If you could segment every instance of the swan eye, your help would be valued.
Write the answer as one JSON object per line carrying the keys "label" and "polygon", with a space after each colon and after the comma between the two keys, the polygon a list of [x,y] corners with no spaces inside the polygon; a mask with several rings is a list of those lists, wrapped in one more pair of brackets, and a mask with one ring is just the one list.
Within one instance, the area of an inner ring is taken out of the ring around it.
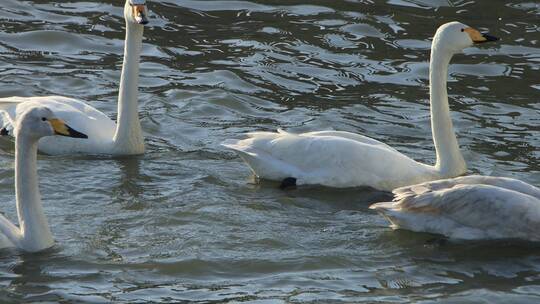
{"label": "swan eye", "polygon": [[462,32],[464,32],[466,30],[462,28],[461,31]]}
{"label": "swan eye", "polygon": [[41,118],[42,121],[46,121],[48,119],[44,117]]}

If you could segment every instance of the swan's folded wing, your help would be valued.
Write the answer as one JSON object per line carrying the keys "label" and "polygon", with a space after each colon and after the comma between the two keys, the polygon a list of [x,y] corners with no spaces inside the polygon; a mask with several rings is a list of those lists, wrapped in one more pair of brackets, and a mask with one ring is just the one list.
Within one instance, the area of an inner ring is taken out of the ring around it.
{"label": "swan's folded wing", "polygon": [[454,237],[467,239],[474,238],[466,233],[476,233],[481,234],[483,238],[519,238],[528,239],[540,229],[540,200],[533,196],[509,189],[490,185],[482,185],[459,184],[451,187],[434,190],[428,188],[433,182],[409,187],[400,188],[400,192],[392,202],[374,204],[370,208],[375,209],[387,217],[395,226],[416,231],[424,231],[444,234]]}
{"label": "swan's folded wing", "polygon": [[386,145],[382,145],[376,141],[372,144],[340,136],[297,135],[281,131],[277,133],[267,132],[249,133],[247,139],[239,140],[227,140],[222,144],[239,152],[240,156],[248,163],[257,176],[269,179],[278,180],[288,177],[295,177],[298,184],[318,184],[336,187],[369,186],[379,189],[393,189],[402,179],[403,174],[414,174],[419,176],[426,173],[428,169],[393,149],[388,149]]}
{"label": "swan's folded wing", "polygon": [[116,127],[115,123],[103,113],[83,102],[75,99],[61,96],[45,96],[43,97],[10,97],[0,99],[0,109],[6,113],[11,120],[9,123],[6,118],[2,122],[7,125],[12,125],[12,121],[16,121],[17,113],[22,111],[29,106],[34,106],[37,104],[45,106],[52,110],[55,116],[62,119],[73,128],[87,135],[91,138],[97,139],[99,138],[110,139],[114,134]]}
{"label": "swan's folded wing", "polygon": [[233,149],[247,153],[264,154],[288,163],[294,164],[298,169],[306,171],[315,171],[321,169],[338,168],[350,166],[352,162],[361,165],[366,163],[365,161],[357,160],[357,158],[370,158],[369,149],[364,153],[359,153],[357,150],[368,146],[363,143],[343,137],[329,136],[311,136],[299,135],[282,132],[278,133],[264,132],[248,133],[249,139],[235,141],[231,140],[225,141],[224,145]]}
{"label": "swan's folded wing", "polygon": [[497,177],[474,175],[466,176],[448,179],[433,181],[415,185],[398,188],[392,191],[398,200],[401,195],[417,194],[416,195],[431,191],[436,191],[444,189],[449,189],[461,185],[490,185],[506,189],[512,190],[535,197],[540,200],[540,189],[527,183],[516,179],[503,177]]}
{"label": "swan's folded wing", "polygon": [[0,98],[0,111],[4,111],[10,113],[14,115],[15,114],[15,110],[17,105],[22,102],[20,99]]}
{"label": "swan's folded wing", "polygon": [[386,149],[391,150],[398,152],[396,149],[384,143],[364,135],[349,132],[341,131],[316,131],[314,132],[310,132],[299,135],[304,136],[333,136],[340,137],[352,140],[369,145],[378,146]]}
{"label": "swan's folded wing", "polygon": [[9,98],[0,98],[0,115],[1,123],[0,121],[1,135],[8,135],[13,136],[13,121],[15,118],[17,105],[22,101],[18,100],[14,100]]}
{"label": "swan's folded wing", "polygon": [[[385,149],[390,150],[397,152],[394,148],[384,143],[369,137],[359,134],[349,132],[341,131],[317,131],[305,133],[298,134],[290,133],[279,128],[277,132],[258,131],[246,133],[247,138],[254,138],[259,140],[264,139],[269,140],[273,140],[288,136],[298,136],[307,138],[326,137],[333,137],[347,139],[368,145],[377,146]],[[242,140],[227,140],[223,142],[223,145],[228,147],[234,142],[238,143]]]}
{"label": "swan's folded wing", "polygon": [[456,178],[456,184],[471,184],[469,185],[479,184],[490,185],[515,191],[535,197],[540,200],[540,189],[534,186],[520,180],[505,177],[501,177],[483,176],[476,175],[474,176],[467,176]]}

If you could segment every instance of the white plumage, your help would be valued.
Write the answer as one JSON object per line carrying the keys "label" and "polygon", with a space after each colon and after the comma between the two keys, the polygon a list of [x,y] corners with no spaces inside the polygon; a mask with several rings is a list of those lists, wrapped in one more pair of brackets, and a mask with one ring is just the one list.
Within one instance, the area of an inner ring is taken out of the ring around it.
{"label": "white plumage", "polygon": [[5,217],[0,214],[0,247],[14,247],[25,251],[36,252],[50,247],[55,243],[42,206],[37,172],[37,152],[39,139],[56,135],[70,136],[84,140],[88,136],[73,129],[63,121],[54,116],[51,110],[38,104],[24,106],[19,108],[18,119],[14,126],[15,144],[15,191],[17,212],[19,221],[19,227],[16,226]]}
{"label": "white plumage", "polygon": [[452,55],[475,43],[496,40],[493,36],[483,35],[466,25],[456,22],[450,22],[439,27],[433,39],[430,67],[430,100],[433,137],[437,154],[437,163],[433,166],[422,164],[400,153],[392,147],[368,137],[347,132],[329,131],[294,134],[281,131],[277,132],[256,132],[247,134],[247,139],[238,140],[232,139],[224,141],[223,145],[238,152],[239,156],[250,166],[257,177],[273,180],[283,180],[290,177],[295,178],[297,184],[316,184],[334,187],[370,186],[380,190],[391,190],[398,187],[436,179],[458,176],[466,172],[466,165],[460,152],[450,117],[446,87],[448,65]]}
{"label": "white plumage", "polygon": [[137,9],[127,0],[124,9],[124,14],[126,21],[126,37],[123,66],[121,76],[118,103],[118,118],[116,123],[103,113],[80,100],[59,96],[33,97],[14,97],[0,98],[0,109],[2,113],[2,126],[5,131],[11,131],[18,118],[17,114],[22,109],[38,105],[46,106],[57,116],[88,135],[90,139],[84,140],[73,138],[47,137],[40,140],[39,145],[39,151],[49,154],[103,154],[124,155],[144,153],[144,141],[138,115],[138,84],[139,62],[143,33],[143,26],[147,21],[145,16],[146,10],[144,4],[137,4]]}
{"label": "white plumage", "polygon": [[69,125],[83,133],[88,135],[89,139],[80,139],[65,137],[43,137],[39,142],[39,150],[45,153],[53,155],[64,154],[68,154],[74,152],[92,151],[96,154],[105,154],[109,151],[114,148],[113,138],[116,131],[116,123],[103,113],[81,101],[71,98],[59,96],[47,96],[45,97],[18,97],[0,98],[0,108],[4,111],[3,121],[5,122],[4,126],[12,136],[13,122],[16,122],[19,113],[23,112],[28,108],[39,106],[43,106],[52,110],[55,116],[61,118]]}
{"label": "white plumage", "polygon": [[489,239],[504,239],[508,238],[535,241],[540,241],[540,189],[524,182],[512,178],[477,176],[467,176],[456,178],[424,183],[400,188],[394,190],[395,197],[393,201],[374,204],[369,208],[376,210],[389,220],[393,229],[405,229],[414,231],[441,234],[451,238],[468,240]]}
{"label": "white plumage", "polygon": [[[361,185],[381,189],[390,189],[410,175],[413,183],[414,177],[435,175],[430,171],[430,167],[412,160],[386,144],[364,136],[347,132],[327,131],[293,134],[279,130],[279,133],[267,132],[248,133],[248,139],[240,141],[232,140],[225,141],[223,145],[239,152],[240,156],[246,161],[257,175],[272,180],[281,180],[287,177],[296,177],[298,185],[307,184],[317,184],[341,188]],[[421,182],[422,178],[416,181]]]}

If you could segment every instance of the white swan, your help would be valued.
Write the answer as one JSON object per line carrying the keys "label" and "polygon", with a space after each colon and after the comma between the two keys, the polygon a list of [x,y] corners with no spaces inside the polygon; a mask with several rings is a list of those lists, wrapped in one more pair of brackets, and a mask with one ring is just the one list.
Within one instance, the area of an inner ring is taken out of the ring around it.
{"label": "white swan", "polygon": [[14,126],[15,144],[15,179],[16,203],[20,227],[16,226],[0,214],[0,247],[15,247],[22,250],[32,252],[39,251],[52,246],[54,242],[42,207],[38,185],[38,180],[36,164],[37,158],[38,140],[44,136],[61,135],[79,138],[87,138],[86,135],[72,129],[61,120],[56,118],[51,110],[36,103],[27,103],[23,106],[18,108],[18,120]]}
{"label": "white swan", "polygon": [[474,176],[462,177],[431,182],[399,188],[394,190],[395,197],[393,202],[386,202],[374,204],[369,208],[376,210],[389,220],[392,228],[441,234],[451,238],[468,240],[491,239],[519,239],[540,242],[540,189],[524,182],[515,179],[498,177]]}
{"label": "white swan", "polygon": [[475,43],[498,40],[458,22],[450,22],[439,27],[433,39],[430,66],[430,94],[432,131],[437,155],[436,165],[432,166],[420,163],[400,153],[393,148],[381,142],[358,134],[336,131],[328,131],[293,134],[281,131],[248,133],[248,138],[243,140],[225,140],[222,145],[237,151],[242,159],[247,163],[258,177],[273,180],[296,180],[296,184],[318,184],[333,187],[369,186],[381,190],[391,190],[398,187],[441,178],[457,176],[466,172],[466,165],[461,154],[453,129],[449,111],[446,87],[448,66],[451,58],[454,54]]}
{"label": "white swan", "polygon": [[143,24],[147,23],[147,9],[144,0],[127,0],[124,9],[124,15],[126,22],[126,33],[124,57],[119,90],[117,124],[106,115],[98,110],[79,100],[58,96],[34,97],[9,97],[0,99],[0,109],[4,110],[2,117],[4,125],[2,131],[3,135],[10,134],[14,124],[18,119],[16,115],[18,107],[23,107],[27,103],[38,103],[51,109],[55,115],[82,132],[88,135],[88,140],[83,140],[71,138],[49,137],[40,140],[39,151],[49,154],[101,154],[124,155],[140,154],[144,153],[144,140],[138,116],[138,86],[139,62],[143,33]]}

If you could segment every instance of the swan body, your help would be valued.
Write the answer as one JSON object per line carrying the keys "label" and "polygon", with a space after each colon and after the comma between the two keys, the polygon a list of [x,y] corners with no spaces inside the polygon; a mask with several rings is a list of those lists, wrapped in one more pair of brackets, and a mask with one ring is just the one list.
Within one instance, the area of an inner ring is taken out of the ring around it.
{"label": "swan body", "polygon": [[393,148],[383,143],[365,136],[348,132],[328,131],[294,134],[281,131],[275,132],[255,132],[247,134],[247,138],[242,140],[230,139],[223,142],[224,146],[236,151],[258,177],[273,180],[283,180],[290,177],[295,178],[297,184],[316,184],[333,187],[369,186],[381,190],[389,191],[397,187],[443,178],[458,176],[466,172],[466,164],[460,152],[450,117],[446,87],[448,65],[452,56],[463,49],[477,43],[497,40],[493,37],[481,34],[476,30],[458,22],[450,22],[439,27],[433,39],[430,66],[430,94],[432,129],[437,156],[437,163],[433,166],[420,163],[402,154]]}
{"label": "swan body", "polygon": [[524,182],[512,178],[477,176],[468,176],[425,183],[395,189],[393,192],[395,196],[393,201],[373,204],[370,208],[377,211],[389,220],[393,229],[405,229],[414,231],[441,234],[451,238],[469,240],[492,239],[519,239],[531,241],[540,241],[540,189]]}
{"label": "swan body", "polygon": [[386,144],[364,136],[348,132],[330,131],[312,132],[300,134],[290,134],[279,129],[278,133],[268,132],[247,133],[249,138],[241,141],[232,140],[226,141],[222,144],[241,153],[241,158],[248,163],[256,175],[272,180],[281,180],[290,176],[296,178],[298,184],[317,184],[339,188],[361,186],[368,186],[378,189],[391,189],[403,180],[409,178],[421,182],[426,177],[432,179],[436,177],[436,173],[431,167],[412,160]]}
{"label": "swan body", "polygon": [[15,144],[15,181],[16,203],[19,222],[19,228],[0,214],[0,247],[15,247],[22,250],[32,252],[39,251],[50,247],[55,243],[42,207],[38,184],[37,167],[37,155],[39,139],[46,136],[60,135],[84,139],[86,135],[76,131],[54,116],[53,111],[38,104],[29,104],[19,108],[18,120],[14,126]]}
{"label": "swan body", "polygon": [[19,106],[24,108],[28,104],[39,103],[52,111],[55,115],[89,136],[88,141],[75,138],[47,137],[41,139],[38,146],[40,151],[49,154],[57,155],[62,154],[102,154],[123,155],[140,154],[144,153],[144,141],[138,115],[138,78],[140,53],[142,45],[143,25],[147,23],[146,14],[147,10],[144,0],[127,0],[124,9],[124,13],[126,21],[126,39],[122,72],[120,82],[117,123],[111,120],[108,116],[80,100],[59,96],[33,97],[14,97],[0,98],[0,108],[2,112],[3,134],[13,135],[12,131],[18,119],[17,114]]}

